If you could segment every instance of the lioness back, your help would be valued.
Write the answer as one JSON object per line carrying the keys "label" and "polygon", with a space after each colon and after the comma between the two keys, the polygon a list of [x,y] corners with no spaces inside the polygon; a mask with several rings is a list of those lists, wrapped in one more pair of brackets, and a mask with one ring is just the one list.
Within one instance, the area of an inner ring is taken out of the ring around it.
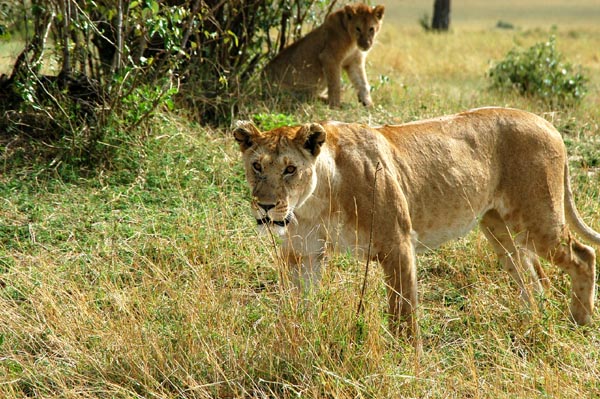
{"label": "lioness back", "polygon": [[[531,191],[530,181],[552,179],[558,187],[563,180],[563,165],[566,159],[566,152],[560,135],[552,125],[538,116],[519,110],[491,108],[484,108],[449,116],[393,126],[371,127],[349,124],[336,137],[335,151],[338,163],[343,162],[343,168],[336,171],[340,187],[356,187],[356,176],[362,176],[369,181],[373,181],[377,163],[389,174],[393,175],[407,203],[413,228],[418,235],[417,250],[435,248],[447,241],[464,235],[478,223],[478,218],[492,207],[504,205],[505,201],[518,201],[523,193]],[[351,199],[346,205],[348,213],[355,205]],[[341,125],[333,124],[332,128],[338,130]],[[559,166],[553,168],[549,160]]]}
{"label": "lioness back", "polygon": [[341,76],[342,68],[346,71],[358,93],[359,100],[366,106],[371,105],[370,90],[365,71],[365,59],[381,26],[384,10],[383,6],[370,7],[363,4],[347,6],[328,15],[323,24],[280,52],[265,68],[266,84],[274,91],[290,91],[304,97],[313,97],[319,95],[327,88],[329,105],[339,107],[341,99]]}

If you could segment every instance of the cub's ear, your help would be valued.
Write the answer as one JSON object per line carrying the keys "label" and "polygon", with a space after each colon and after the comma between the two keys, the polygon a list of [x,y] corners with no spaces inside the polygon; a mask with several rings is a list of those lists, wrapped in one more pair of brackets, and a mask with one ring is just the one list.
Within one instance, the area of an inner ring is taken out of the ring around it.
{"label": "cub's ear", "polygon": [[324,128],[320,124],[316,123],[310,123],[312,124],[307,124],[301,127],[296,137],[296,141],[302,145],[304,149],[308,150],[312,155],[316,157],[320,152],[322,144],[325,142],[327,134]]}
{"label": "cub's ear", "polygon": [[350,5],[346,5],[344,8],[344,12],[347,19],[350,20],[354,17],[355,13],[355,11],[354,7]]}
{"label": "cub's ear", "polygon": [[379,21],[380,20],[383,18],[385,7],[382,5],[378,5],[374,7],[373,12],[373,13]]}
{"label": "cub's ear", "polygon": [[235,139],[238,143],[242,152],[246,151],[247,149],[251,147],[256,137],[260,136],[261,134],[260,130],[250,121],[236,121],[236,127],[232,133]]}

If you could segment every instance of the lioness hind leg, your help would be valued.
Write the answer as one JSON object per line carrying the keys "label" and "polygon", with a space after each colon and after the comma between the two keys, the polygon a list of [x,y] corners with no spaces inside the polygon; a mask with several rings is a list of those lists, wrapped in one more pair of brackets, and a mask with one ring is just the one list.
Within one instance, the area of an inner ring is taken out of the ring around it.
{"label": "lioness hind leg", "polygon": [[590,323],[594,305],[594,294],[596,273],[595,266],[595,252],[592,248],[581,243],[573,237],[566,225],[555,224],[556,216],[547,220],[524,220],[524,225],[528,232],[528,247],[539,255],[556,265],[566,272],[571,277],[571,299],[570,310],[573,320],[580,325],[586,325]]}
{"label": "lioness hind leg", "polygon": [[543,293],[543,286],[547,286],[548,280],[539,262],[537,255],[526,248],[526,242],[522,245],[517,245],[522,241],[517,238],[518,243],[516,243],[509,228],[501,217],[498,212],[494,210],[489,210],[482,218],[480,222],[482,231],[490,243],[502,264],[519,286],[521,297],[528,305],[532,306],[534,302],[532,292],[538,294]]}
{"label": "lioness hind leg", "polygon": [[561,240],[552,249],[546,250],[545,257],[551,262],[557,265],[571,277],[571,299],[570,310],[573,320],[580,325],[585,325],[590,324],[594,306],[594,292],[596,275],[595,264],[595,252],[592,248],[581,243],[572,237],[568,231],[565,231]]}

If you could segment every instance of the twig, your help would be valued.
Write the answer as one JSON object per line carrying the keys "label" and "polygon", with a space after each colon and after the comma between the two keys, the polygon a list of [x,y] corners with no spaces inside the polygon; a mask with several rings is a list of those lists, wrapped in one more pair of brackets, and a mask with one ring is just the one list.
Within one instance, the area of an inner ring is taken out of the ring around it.
{"label": "twig", "polygon": [[327,10],[327,13],[325,14],[325,18],[330,14],[332,13],[333,9],[335,6],[337,2],[337,0],[332,0]]}
{"label": "twig", "polygon": [[282,253],[280,253],[276,240],[271,228],[267,227],[268,234],[271,240],[271,242],[275,255],[276,261],[278,265],[279,280],[283,283],[286,277],[285,272],[285,265]]}
{"label": "twig", "polygon": [[364,276],[356,316],[358,320],[359,317],[364,310],[363,305],[363,301],[366,288],[368,272],[371,258],[371,254],[374,224],[375,206],[376,191],[377,175],[382,169],[380,162],[377,162],[374,178],[372,198],[371,215],[371,223],[370,227],[368,247],[367,254],[367,259],[366,263]]}
{"label": "twig", "polygon": [[284,1],[282,1],[280,7],[282,9],[283,9],[282,13],[281,26],[279,36],[280,34],[279,41],[279,47],[276,52],[280,52],[285,48],[287,39],[286,36],[286,31],[288,23],[289,17],[290,19],[291,14],[289,10],[284,9]]}

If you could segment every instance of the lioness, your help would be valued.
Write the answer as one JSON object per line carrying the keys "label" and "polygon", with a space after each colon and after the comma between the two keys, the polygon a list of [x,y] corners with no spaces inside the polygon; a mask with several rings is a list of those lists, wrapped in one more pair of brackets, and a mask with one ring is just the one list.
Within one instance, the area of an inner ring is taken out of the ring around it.
{"label": "lioness", "polygon": [[575,207],[570,186],[566,150],[559,132],[547,121],[533,114],[514,109],[498,108],[481,108],[454,115],[400,125],[376,127],[340,122],[313,123],[261,132],[251,122],[239,122],[233,133],[242,151],[247,180],[252,190],[252,209],[260,229],[270,229],[281,236],[283,252],[289,266],[309,282],[311,273],[317,272],[327,249],[366,251],[371,243],[372,257],[382,263],[387,281],[389,309],[395,332],[400,320],[408,321],[408,334],[418,333],[414,312],[417,306],[415,253],[432,248],[465,234],[478,223],[493,248],[525,293],[527,288],[518,269],[523,267],[533,272],[538,255],[561,267],[571,277],[572,289],[570,312],[576,323],[583,325],[590,323],[594,303],[595,251],[575,238],[570,229],[589,241],[600,245],[600,235],[588,227],[580,218]]}
{"label": "lioness", "polygon": [[280,52],[265,68],[267,83],[277,89],[282,89],[298,93],[303,96],[317,96],[327,87],[329,106],[339,107],[341,99],[341,78],[342,68],[346,71],[358,94],[359,101],[366,106],[370,106],[372,102],[365,69],[365,59],[381,26],[385,7],[381,5],[370,7],[363,4],[349,5],[328,15],[323,24]]}

